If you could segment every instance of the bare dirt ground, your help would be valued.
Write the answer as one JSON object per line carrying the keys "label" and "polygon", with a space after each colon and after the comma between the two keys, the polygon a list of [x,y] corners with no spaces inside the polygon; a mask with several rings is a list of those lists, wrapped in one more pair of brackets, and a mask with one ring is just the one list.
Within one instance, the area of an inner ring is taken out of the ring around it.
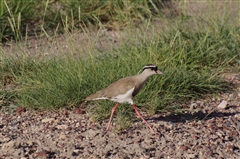
{"label": "bare dirt ground", "polygon": [[[152,134],[140,119],[133,123],[131,127],[117,133],[114,124],[109,132],[105,132],[106,125],[108,120],[97,123],[91,122],[89,114],[84,112],[79,107],[72,110],[61,109],[55,112],[38,112],[30,110],[25,110],[19,107],[11,113],[8,109],[0,109],[0,158],[19,158],[23,159],[32,158],[107,158],[176,158],[198,158],[205,159],[213,158],[236,159],[240,158],[240,73],[227,73],[222,76],[234,86],[234,90],[228,93],[224,93],[214,98],[208,98],[197,101],[190,101],[184,105],[183,111],[178,113],[160,113],[148,117],[144,116],[148,121],[159,134]],[[118,43],[119,39],[119,33],[112,31],[104,31],[103,36],[108,37],[100,43],[91,44],[90,42],[95,33],[90,39],[84,34],[75,34],[76,38],[69,38],[74,41],[80,41],[78,47],[73,47],[77,50],[70,50],[72,42],[68,42],[66,37],[60,37],[50,44],[46,39],[33,39],[25,46],[24,51],[30,54],[38,54],[54,55],[58,50],[62,50],[64,54],[69,52],[75,53],[82,49],[82,52],[86,51],[91,47],[98,49],[106,50],[110,46],[110,42]],[[201,3],[189,3],[189,15],[205,11],[207,5],[205,1]],[[11,43],[8,47],[4,48],[6,52],[18,53],[18,48]],[[223,109],[216,108],[223,100],[227,101],[227,107]],[[224,2],[218,5],[221,10]]]}

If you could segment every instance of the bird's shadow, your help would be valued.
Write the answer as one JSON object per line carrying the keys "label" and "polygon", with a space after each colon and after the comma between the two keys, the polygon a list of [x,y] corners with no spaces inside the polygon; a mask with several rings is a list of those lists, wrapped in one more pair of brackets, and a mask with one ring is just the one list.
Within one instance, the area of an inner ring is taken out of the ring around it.
{"label": "bird's shadow", "polygon": [[[175,123],[184,122],[192,120],[209,120],[213,118],[225,117],[232,116],[237,115],[235,114],[240,114],[240,112],[239,111],[231,112],[223,112],[219,111],[216,109],[213,110],[208,112],[204,112],[203,110],[199,110],[194,112],[188,111],[175,113],[173,112],[168,115],[159,115],[161,116],[151,118],[151,120],[158,121],[163,121]],[[238,107],[236,106],[229,106],[228,109]]]}

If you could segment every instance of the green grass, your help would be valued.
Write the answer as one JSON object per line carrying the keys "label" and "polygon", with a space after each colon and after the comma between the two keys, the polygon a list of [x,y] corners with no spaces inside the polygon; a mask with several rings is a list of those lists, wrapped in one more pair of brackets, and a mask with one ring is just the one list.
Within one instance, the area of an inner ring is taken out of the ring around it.
{"label": "green grass", "polygon": [[[160,39],[155,37],[153,46],[152,41],[140,41],[140,44],[128,46],[124,46],[115,50],[113,54],[106,54],[84,60],[68,57],[61,59],[53,59],[49,60],[45,59],[39,60],[22,56],[16,58],[3,57],[1,70],[1,74],[7,73],[14,78],[18,86],[14,94],[19,104],[25,106],[33,108],[55,108],[65,106],[72,106],[79,102],[88,95],[108,85],[112,82],[122,77],[138,73],[143,66],[148,63],[154,63],[160,67],[165,67],[165,75],[152,77],[144,88],[134,100],[138,103],[149,103],[153,109],[157,111],[162,106],[173,101],[183,101],[204,96],[205,94],[225,91],[229,88],[228,84],[221,81],[217,76],[217,74],[232,63],[239,64],[239,44],[235,36],[239,34],[239,30],[231,30],[235,34],[231,34],[226,31],[221,32],[217,35],[209,31],[205,32],[188,32],[188,38],[184,32],[177,29],[178,35],[172,43],[172,35],[164,36]],[[173,44],[169,48],[169,42]],[[187,45],[185,41],[189,41]]]}
{"label": "green grass", "polygon": [[4,42],[9,41],[12,39],[19,41],[25,37],[37,35],[43,36],[56,35],[60,33],[67,33],[75,30],[76,29],[81,29],[84,27],[94,27],[100,22],[104,25],[115,29],[126,25],[135,20],[142,20],[151,17],[153,12],[156,14],[160,11],[155,7],[158,6],[162,7],[163,3],[157,1],[135,0],[104,1],[100,0],[80,0],[82,1],[70,0],[67,1],[63,0],[49,0],[45,1],[25,0],[0,0],[0,42]]}
{"label": "green grass", "polygon": [[[1,50],[0,58],[0,81],[2,85],[0,95],[2,107],[6,103],[13,103],[20,106],[37,110],[56,109],[63,107],[68,107],[75,106],[87,96],[107,86],[118,79],[130,75],[137,74],[145,64],[152,63],[165,68],[165,76],[152,76],[143,89],[134,99],[137,106],[151,114],[162,111],[165,108],[178,107],[178,103],[182,103],[194,99],[202,98],[207,95],[210,95],[231,90],[230,84],[217,77],[219,73],[233,69],[239,69],[240,61],[240,56],[239,52],[240,44],[239,38],[240,32],[240,27],[227,23],[229,19],[225,19],[225,23],[219,23],[217,17],[214,22],[210,23],[203,29],[197,28],[189,29],[186,25],[190,20],[180,17],[173,19],[179,22],[171,27],[174,22],[169,22],[169,27],[165,29],[159,29],[153,26],[151,22],[146,24],[141,30],[132,28],[128,33],[128,38],[124,44],[109,51],[96,53],[99,56],[92,56],[93,52],[89,51],[89,58],[83,59],[77,58],[73,55],[69,55],[59,58],[45,58],[37,59],[27,55],[25,52],[21,53],[14,53],[11,57]],[[101,120],[109,117],[113,103],[108,101],[93,102],[98,106],[91,112],[93,120]],[[129,122],[133,113],[131,107],[124,103],[116,112],[119,123],[124,122],[119,129],[129,126]],[[15,87],[13,89],[8,89],[9,84]]]}

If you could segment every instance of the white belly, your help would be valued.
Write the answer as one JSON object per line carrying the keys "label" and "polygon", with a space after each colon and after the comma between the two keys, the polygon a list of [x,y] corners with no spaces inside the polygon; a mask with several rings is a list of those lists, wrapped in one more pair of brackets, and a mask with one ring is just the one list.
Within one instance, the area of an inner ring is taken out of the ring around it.
{"label": "white belly", "polygon": [[132,96],[133,97],[132,95],[135,87],[134,87],[128,91],[124,94],[117,95],[116,97],[112,97],[111,99],[108,99],[115,102],[124,103],[128,103],[133,104]]}

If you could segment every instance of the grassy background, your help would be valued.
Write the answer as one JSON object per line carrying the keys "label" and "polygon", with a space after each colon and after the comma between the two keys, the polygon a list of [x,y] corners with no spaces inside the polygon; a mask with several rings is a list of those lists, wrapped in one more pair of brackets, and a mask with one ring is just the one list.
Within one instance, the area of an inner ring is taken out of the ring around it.
{"label": "grassy background", "polygon": [[136,20],[141,20],[148,18],[152,16],[152,14],[156,14],[159,12],[159,8],[161,8],[165,5],[161,1],[155,0],[147,1],[149,0],[129,0],[125,1],[121,0],[117,1],[88,0],[83,0],[79,1],[75,0],[49,0],[45,1],[25,0],[0,0],[0,42],[5,42],[9,40],[13,39],[18,41],[27,36],[32,36],[36,34],[43,36],[47,33],[51,35],[55,35],[60,33],[64,33],[85,27],[99,27],[96,25],[100,22],[106,26],[113,28],[117,28],[128,24]]}
{"label": "grassy background", "polygon": [[[165,68],[165,75],[151,77],[143,89],[134,99],[135,103],[143,110],[147,110],[147,112],[153,114],[160,111],[164,108],[178,107],[180,103],[195,99],[201,98],[205,96],[231,90],[230,84],[219,78],[218,74],[224,71],[239,71],[240,59],[239,51],[240,41],[240,27],[227,22],[231,19],[226,15],[220,19],[216,13],[202,29],[202,21],[198,21],[195,17],[188,17],[181,13],[173,19],[163,19],[154,8],[153,2],[143,1],[140,4],[135,1],[127,1],[111,2],[93,1],[95,5],[89,5],[90,1],[80,1],[85,5],[81,11],[81,17],[77,5],[73,5],[73,1],[70,1],[63,6],[69,9],[63,12],[54,12],[53,17],[47,17],[47,11],[38,15],[40,19],[44,19],[41,25],[47,26],[56,31],[55,26],[60,23],[64,26],[71,26],[72,22],[65,19],[70,16],[74,22],[73,29],[78,27],[74,24],[77,18],[82,24],[95,25],[101,28],[104,23],[112,24],[121,20],[122,24],[133,21],[136,18],[148,21],[142,25],[141,29],[133,27],[129,30],[128,38],[123,45],[112,50],[104,52],[99,52],[99,56],[92,56],[91,49],[88,53],[90,57],[83,59],[70,55],[59,58],[42,58],[38,59],[30,57],[24,52],[13,53],[14,56],[10,56],[1,49],[0,60],[1,65],[0,69],[1,89],[0,95],[1,101],[1,106],[9,105],[37,109],[37,110],[56,109],[62,107],[75,106],[87,96],[107,86],[111,83],[120,78],[138,73],[145,64],[152,63]],[[114,103],[106,101],[101,101],[94,104],[99,106],[92,111],[92,116],[94,120],[102,120],[110,115],[110,110]],[[120,127],[128,126],[132,112],[130,106],[123,106],[118,108],[118,123],[126,123]],[[43,4],[34,4],[34,0],[27,3],[23,0],[18,3],[24,3],[26,7],[33,4],[43,8],[57,2],[61,4],[62,1],[49,1]],[[6,36],[5,33],[11,32],[15,38],[20,40],[21,36],[14,35],[17,34],[22,35],[21,28],[19,31],[7,30],[8,26],[1,26],[6,29],[2,34],[3,39],[11,34]],[[161,20],[169,27],[159,29],[149,17],[153,16]],[[26,19],[19,19],[22,27],[26,29],[27,25],[22,24]],[[22,11],[26,15],[31,14],[32,10],[26,11],[22,7]],[[45,17],[52,18],[53,28]],[[14,17],[20,14],[11,8]],[[193,21],[195,27],[188,27]],[[2,15],[2,20],[7,17]],[[1,1],[1,5],[7,4]],[[98,26],[96,21],[101,22]],[[125,12],[127,8],[129,11]],[[105,15],[107,20],[104,19]]]}

